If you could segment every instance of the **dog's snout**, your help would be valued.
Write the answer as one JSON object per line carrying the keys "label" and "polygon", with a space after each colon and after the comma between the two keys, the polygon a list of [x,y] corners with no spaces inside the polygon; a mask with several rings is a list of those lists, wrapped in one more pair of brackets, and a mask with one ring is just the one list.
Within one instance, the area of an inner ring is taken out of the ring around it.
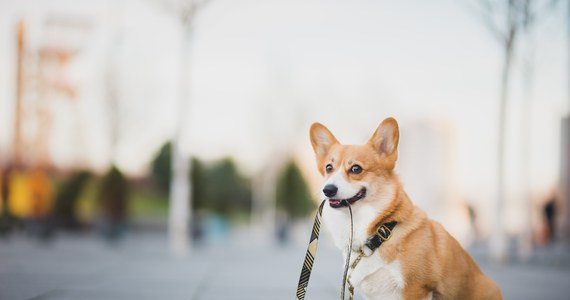
{"label": "dog's snout", "polygon": [[327,184],[323,189],[323,193],[328,197],[332,197],[336,195],[338,190],[338,187],[335,185],[331,184]]}

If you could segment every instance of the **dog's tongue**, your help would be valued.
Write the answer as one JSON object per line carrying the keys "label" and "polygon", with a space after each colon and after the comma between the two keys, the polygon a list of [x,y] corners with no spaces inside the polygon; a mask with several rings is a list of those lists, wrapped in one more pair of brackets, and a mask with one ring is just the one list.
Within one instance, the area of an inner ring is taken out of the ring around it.
{"label": "dog's tongue", "polygon": [[329,203],[333,205],[339,205],[341,201],[342,200],[334,199],[329,199]]}

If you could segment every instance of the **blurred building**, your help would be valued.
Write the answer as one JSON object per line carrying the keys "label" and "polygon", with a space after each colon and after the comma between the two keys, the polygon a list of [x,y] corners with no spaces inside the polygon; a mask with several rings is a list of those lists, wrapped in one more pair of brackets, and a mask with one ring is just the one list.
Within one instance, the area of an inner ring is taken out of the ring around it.
{"label": "blurred building", "polygon": [[397,170],[407,192],[413,202],[424,210],[429,217],[440,222],[456,237],[464,244],[471,242],[468,212],[468,205],[479,206],[469,202],[469,196],[462,192],[458,186],[457,143],[455,136],[455,131],[452,123],[442,121],[418,120],[405,125],[401,130],[401,134]]}

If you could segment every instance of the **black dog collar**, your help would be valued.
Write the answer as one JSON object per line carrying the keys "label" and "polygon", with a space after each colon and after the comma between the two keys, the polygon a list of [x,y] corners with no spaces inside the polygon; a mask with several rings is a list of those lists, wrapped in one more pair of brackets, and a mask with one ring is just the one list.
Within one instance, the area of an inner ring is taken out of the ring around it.
{"label": "black dog collar", "polygon": [[375,234],[369,238],[365,244],[368,248],[374,251],[379,247],[380,247],[383,242],[387,241],[391,237],[392,233],[392,231],[397,224],[396,220],[391,222],[387,223],[386,223],[379,226],[376,230]]}

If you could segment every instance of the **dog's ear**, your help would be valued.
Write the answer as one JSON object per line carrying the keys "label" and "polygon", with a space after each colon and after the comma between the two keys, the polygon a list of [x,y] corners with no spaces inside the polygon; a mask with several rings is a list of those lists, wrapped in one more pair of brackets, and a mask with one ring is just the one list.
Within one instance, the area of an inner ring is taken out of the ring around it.
{"label": "dog's ear", "polygon": [[380,155],[381,159],[386,163],[386,168],[393,169],[398,155],[397,149],[399,140],[399,129],[397,121],[391,117],[384,120],[378,127],[368,142]]}
{"label": "dog's ear", "polygon": [[329,151],[332,146],[339,143],[334,136],[325,126],[319,123],[313,123],[310,129],[310,137],[312,146],[315,153],[318,159],[319,159],[326,155]]}

